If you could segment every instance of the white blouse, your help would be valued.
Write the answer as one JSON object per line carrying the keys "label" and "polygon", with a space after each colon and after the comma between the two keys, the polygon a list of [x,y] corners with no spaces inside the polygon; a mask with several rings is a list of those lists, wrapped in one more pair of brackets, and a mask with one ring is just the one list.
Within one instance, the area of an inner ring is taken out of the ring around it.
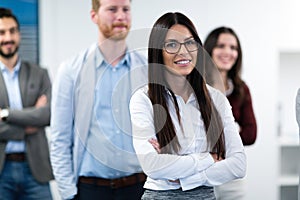
{"label": "white blouse", "polygon": [[[246,157],[241,139],[235,125],[230,105],[227,99],[222,93],[207,85],[208,90],[213,101],[221,117],[224,128],[226,155],[226,159],[215,163],[207,148],[206,134],[203,121],[200,119],[201,113],[198,108],[196,97],[192,94],[186,103],[180,96],[176,96],[180,112],[182,127],[180,127],[173,102],[171,95],[168,99],[169,110],[181,148],[178,154],[159,154],[149,142],[148,140],[156,137],[153,119],[153,111],[152,104],[148,96],[148,85],[136,91],[133,95],[130,102],[130,109],[133,132],[133,143],[140,163],[144,171],[148,177],[144,187],[148,189],[157,190],[166,190],[182,188],[182,190],[189,190],[203,185],[210,186],[216,186],[235,179],[244,177],[246,172]],[[175,182],[171,180],[180,180]]]}

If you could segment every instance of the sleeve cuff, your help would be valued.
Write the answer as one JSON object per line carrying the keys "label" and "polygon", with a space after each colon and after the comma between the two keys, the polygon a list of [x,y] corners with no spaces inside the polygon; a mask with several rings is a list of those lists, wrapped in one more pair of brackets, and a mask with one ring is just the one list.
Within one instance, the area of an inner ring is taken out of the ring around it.
{"label": "sleeve cuff", "polygon": [[196,160],[198,164],[197,168],[197,172],[200,172],[206,169],[212,165],[214,164],[214,160],[212,156],[211,157],[210,153],[199,153],[201,154],[197,153],[199,154],[192,154],[192,157]]}
{"label": "sleeve cuff", "polygon": [[181,187],[183,191],[190,190],[200,186],[204,185],[206,181],[205,179],[205,175],[204,172],[200,172],[198,173],[193,175],[185,178],[180,179],[180,181]]}

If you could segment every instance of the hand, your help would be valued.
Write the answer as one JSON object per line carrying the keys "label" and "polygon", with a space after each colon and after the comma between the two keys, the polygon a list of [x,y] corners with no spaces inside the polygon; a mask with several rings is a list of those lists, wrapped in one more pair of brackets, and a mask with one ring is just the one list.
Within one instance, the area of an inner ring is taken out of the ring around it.
{"label": "hand", "polygon": [[46,95],[41,95],[37,100],[35,106],[36,108],[40,108],[41,107],[46,106],[47,103],[47,99]]}
{"label": "hand", "polygon": [[157,139],[152,138],[148,140],[149,142],[154,148],[157,152],[157,153],[161,153],[160,145],[159,144],[157,140]]}
{"label": "hand", "polygon": [[[160,145],[159,144],[157,140],[157,139],[152,138],[148,140],[150,144],[154,147],[157,152],[157,153],[161,153]],[[177,180],[167,180],[170,182],[175,183],[179,183],[180,185],[180,183],[179,179],[175,179]]]}
{"label": "hand", "polygon": [[[47,99],[46,95],[41,95],[37,100],[35,104],[35,107],[38,108],[45,106],[47,103]],[[25,133],[28,134],[33,134],[37,132],[38,130],[38,128],[36,127],[29,126],[25,128]]]}
{"label": "hand", "polygon": [[25,133],[29,135],[32,134],[36,133],[38,130],[38,128],[29,126],[30,127],[26,127],[25,129]]}
{"label": "hand", "polygon": [[214,162],[218,162],[222,160],[223,160],[221,156],[219,156],[219,159],[217,153],[210,153],[214,160]]}
{"label": "hand", "polygon": [[169,182],[176,183],[180,183],[179,179],[175,179],[177,180],[168,180]]}

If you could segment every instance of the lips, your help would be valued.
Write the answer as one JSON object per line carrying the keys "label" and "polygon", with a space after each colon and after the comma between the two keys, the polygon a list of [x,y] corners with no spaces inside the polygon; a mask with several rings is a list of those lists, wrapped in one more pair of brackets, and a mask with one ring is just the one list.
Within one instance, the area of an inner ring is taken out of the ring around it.
{"label": "lips", "polygon": [[125,23],[116,23],[112,25],[114,26],[112,27],[117,28],[127,28],[127,24]]}
{"label": "lips", "polygon": [[12,48],[14,46],[11,44],[7,44],[5,45],[1,45],[7,48]]}
{"label": "lips", "polygon": [[190,63],[192,61],[188,59],[184,59],[184,60],[175,61],[174,63],[176,64],[185,65]]}
{"label": "lips", "polygon": [[226,63],[231,62],[232,58],[228,56],[222,56],[218,58],[220,61]]}

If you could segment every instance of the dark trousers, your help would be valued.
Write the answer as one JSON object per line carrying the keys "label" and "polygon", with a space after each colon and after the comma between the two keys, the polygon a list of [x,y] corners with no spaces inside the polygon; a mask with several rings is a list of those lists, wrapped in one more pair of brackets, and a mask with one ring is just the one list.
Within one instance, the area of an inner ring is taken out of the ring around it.
{"label": "dark trousers", "polygon": [[134,185],[116,189],[109,186],[100,186],[92,184],[80,183],[79,181],[78,186],[78,193],[75,198],[75,200],[140,200],[144,192],[144,188],[143,187],[144,183],[139,183]]}

